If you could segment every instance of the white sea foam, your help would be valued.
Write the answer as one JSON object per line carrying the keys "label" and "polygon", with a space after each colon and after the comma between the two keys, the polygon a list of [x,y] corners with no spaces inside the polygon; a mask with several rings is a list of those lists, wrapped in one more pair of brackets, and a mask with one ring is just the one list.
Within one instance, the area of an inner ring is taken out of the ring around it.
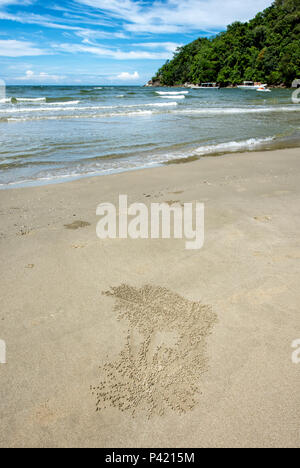
{"label": "white sea foam", "polygon": [[216,144],[209,145],[205,145],[186,152],[180,153],[177,152],[173,153],[169,153],[154,155],[151,156],[151,159],[154,164],[163,164],[169,162],[175,161],[179,159],[188,159],[195,156],[205,156],[217,154],[222,154],[256,150],[261,147],[268,144],[275,140],[275,137],[267,137],[265,138],[254,138],[246,140],[240,141],[233,141]]}
{"label": "white sea foam", "polygon": [[56,106],[64,106],[77,105],[81,102],[79,101],[66,101],[64,102],[57,102],[47,103],[47,105]]}
{"label": "white sea foam", "polygon": [[134,116],[141,115],[139,116],[146,115],[152,115],[153,113],[153,112],[149,110],[150,111],[145,111],[139,110],[141,111],[136,111],[125,113],[118,113],[107,115],[110,116],[117,116],[121,115],[126,116]]}
{"label": "white sea foam", "polygon": [[191,109],[185,109],[173,111],[175,113],[182,114],[186,114],[193,115],[191,114],[206,115],[219,115],[242,114],[263,113],[286,112],[295,112],[300,111],[300,106],[294,105],[289,106],[277,107],[276,106],[272,107],[242,108],[213,108]]}
{"label": "white sea foam", "polygon": [[2,98],[4,99],[0,99],[0,104],[11,103],[11,99],[13,98]]}
{"label": "white sea foam", "polygon": [[72,110],[76,110],[79,108],[75,107],[68,107],[67,109],[64,107],[57,107],[53,106],[55,107],[38,107],[27,108],[23,107],[17,108],[19,107],[14,108],[4,109],[0,109],[0,112],[3,113],[11,114],[18,113],[34,113],[50,111],[54,112],[61,111]]}
{"label": "white sea foam", "polygon": [[266,138],[257,139],[253,138],[242,141],[233,141],[214,145],[210,145],[199,147],[193,151],[193,155],[200,155],[198,156],[204,155],[229,152],[236,152],[246,150],[250,150],[258,147],[266,143],[273,141],[275,137],[268,137]]}
{"label": "white sea foam", "polygon": [[32,119],[22,118],[8,118],[7,121],[10,122],[22,122],[22,121],[24,122]]}
{"label": "white sea foam", "polygon": [[40,97],[42,98],[15,98],[17,102],[41,102],[46,101],[46,98],[44,97]]}
{"label": "white sea foam", "polygon": [[5,113],[9,114],[18,113],[24,113],[45,112],[49,111],[53,112],[66,111],[85,111],[89,110],[92,111],[112,109],[123,109],[151,107],[173,107],[177,106],[177,102],[165,103],[155,103],[138,104],[118,106],[79,106],[73,107],[69,104],[76,104],[80,101],[76,101],[72,103],[57,103],[57,107],[55,104],[51,107],[42,106],[40,107],[19,107],[3,109],[0,109],[0,113]]}
{"label": "white sea foam", "polygon": [[162,95],[184,95],[189,94],[189,91],[184,91],[170,92],[166,92],[156,91],[157,94]]}
{"label": "white sea foam", "polygon": [[175,107],[179,104],[176,102],[170,102],[166,103],[158,103],[148,104],[148,106],[159,107]]}
{"label": "white sea foam", "polygon": [[139,116],[152,115],[154,111],[148,110],[135,110],[137,111],[123,112],[116,112],[108,113],[94,114],[86,116],[81,116],[83,115],[76,116],[77,118],[86,117],[96,118],[111,117],[122,117]]}
{"label": "white sea foam", "polygon": [[100,113],[88,114],[75,114],[67,115],[67,114],[56,116],[47,115],[38,117],[30,117],[8,118],[3,121],[10,122],[25,122],[30,121],[53,120],[66,120],[70,119],[91,118],[102,118],[121,117],[144,116],[153,114],[153,111],[149,110],[136,110],[138,111],[124,112]]}
{"label": "white sea foam", "polygon": [[185,96],[183,95],[166,95],[162,96],[159,96],[163,99],[185,99]]}

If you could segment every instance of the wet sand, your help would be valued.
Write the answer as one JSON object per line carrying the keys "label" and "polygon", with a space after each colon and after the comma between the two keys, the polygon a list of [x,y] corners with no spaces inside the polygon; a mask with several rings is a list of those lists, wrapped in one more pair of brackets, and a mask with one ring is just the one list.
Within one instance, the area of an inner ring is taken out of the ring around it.
{"label": "wet sand", "polygon": [[[300,447],[300,365],[292,362],[292,342],[300,337],[300,247],[299,243],[300,171],[300,149],[292,149],[211,157],[190,163],[77,181],[65,184],[5,191],[0,192],[1,309],[0,318],[0,339],[5,340],[7,348],[7,364],[0,366],[0,447]],[[205,242],[203,249],[196,251],[185,250],[185,240],[99,240],[96,235],[96,208],[99,203],[110,202],[117,204],[119,193],[128,194],[130,202],[142,202],[149,206],[151,202],[204,202],[206,211]]]}

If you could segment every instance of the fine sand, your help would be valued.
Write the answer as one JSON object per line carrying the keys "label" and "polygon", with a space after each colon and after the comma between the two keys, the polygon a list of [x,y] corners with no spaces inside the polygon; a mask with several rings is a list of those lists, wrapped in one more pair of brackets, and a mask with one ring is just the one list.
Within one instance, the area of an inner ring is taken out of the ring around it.
{"label": "fine sand", "polygon": [[[292,343],[300,337],[300,244],[300,149],[293,149],[212,157],[189,163],[47,186],[0,192],[1,305],[0,320],[0,339],[5,340],[7,349],[7,364],[0,364],[0,447],[300,447],[300,365],[292,362]],[[99,240],[96,235],[96,206],[104,201],[117,204],[119,193],[129,195],[129,202],[204,202],[206,211],[205,244],[200,251],[185,250],[185,240]]]}

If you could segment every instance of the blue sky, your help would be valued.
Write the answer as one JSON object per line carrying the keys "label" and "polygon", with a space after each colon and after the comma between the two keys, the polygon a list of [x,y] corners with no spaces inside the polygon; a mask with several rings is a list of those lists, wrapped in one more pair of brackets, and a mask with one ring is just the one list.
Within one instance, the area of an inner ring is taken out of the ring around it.
{"label": "blue sky", "polygon": [[148,81],[162,64],[171,57],[177,46],[189,43],[200,36],[209,36],[225,29],[227,25],[236,20],[245,21],[272,4],[272,0],[253,0],[249,3],[238,0],[46,0],[0,0],[0,77],[10,84],[83,84],[143,84]]}

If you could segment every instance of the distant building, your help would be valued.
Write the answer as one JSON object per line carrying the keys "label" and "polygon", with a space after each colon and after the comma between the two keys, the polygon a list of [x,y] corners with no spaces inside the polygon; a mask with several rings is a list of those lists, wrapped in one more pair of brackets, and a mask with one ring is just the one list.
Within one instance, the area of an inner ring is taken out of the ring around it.
{"label": "distant building", "polygon": [[300,88],[300,79],[295,79],[292,84],[292,88]]}

